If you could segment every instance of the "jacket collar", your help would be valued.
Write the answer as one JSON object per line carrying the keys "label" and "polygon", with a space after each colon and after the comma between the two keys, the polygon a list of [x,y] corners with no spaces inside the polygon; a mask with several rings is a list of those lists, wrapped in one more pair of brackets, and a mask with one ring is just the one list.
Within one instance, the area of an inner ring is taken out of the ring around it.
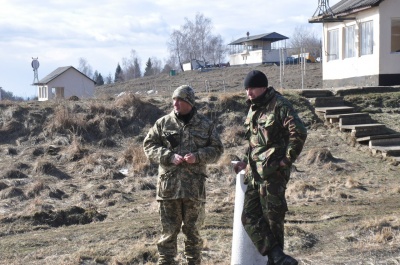
{"label": "jacket collar", "polygon": [[272,87],[268,87],[266,91],[263,94],[256,98],[252,100],[248,99],[246,102],[250,105],[251,109],[258,109],[259,107],[267,105],[275,95],[276,93],[275,89]]}

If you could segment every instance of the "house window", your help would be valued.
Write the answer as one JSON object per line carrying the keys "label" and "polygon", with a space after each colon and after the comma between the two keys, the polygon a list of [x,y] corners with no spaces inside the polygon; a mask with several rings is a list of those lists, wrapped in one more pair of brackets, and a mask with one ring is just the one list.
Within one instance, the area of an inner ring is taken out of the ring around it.
{"label": "house window", "polygon": [[344,28],[344,58],[348,58],[355,57],[355,26],[353,25]]}
{"label": "house window", "polygon": [[328,31],[328,50],[327,59],[328,61],[337,60],[339,57],[339,44],[338,46],[339,40],[339,30],[337,29],[333,30]]}
{"label": "house window", "polygon": [[368,21],[360,24],[360,49],[361,55],[364,55],[373,54],[373,21]]}
{"label": "house window", "polygon": [[391,22],[391,52],[400,52],[400,18],[393,18]]}

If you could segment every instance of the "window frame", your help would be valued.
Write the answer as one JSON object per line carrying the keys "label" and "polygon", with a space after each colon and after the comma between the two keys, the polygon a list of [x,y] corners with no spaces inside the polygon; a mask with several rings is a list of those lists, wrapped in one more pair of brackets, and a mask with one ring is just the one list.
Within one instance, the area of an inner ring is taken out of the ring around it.
{"label": "window frame", "polygon": [[343,42],[344,42],[343,46],[344,50],[343,57],[346,58],[351,58],[356,57],[356,41],[355,43],[356,37],[356,29],[355,25],[351,25],[349,26],[345,26],[343,36],[344,34]]}
{"label": "window frame", "polygon": [[328,30],[327,35],[328,42],[327,53],[327,62],[337,60],[339,59],[339,29],[331,29],[333,30]]}
{"label": "window frame", "polygon": [[391,52],[394,53],[400,53],[400,17],[396,17],[391,19]]}
{"label": "window frame", "polygon": [[369,21],[362,22],[361,21],[359,30],[360,32],[360,56],[370,55],[373,54],[373,35],[374,31],[373,29],[374,23],[373,25],[373,20],[369,20]]}

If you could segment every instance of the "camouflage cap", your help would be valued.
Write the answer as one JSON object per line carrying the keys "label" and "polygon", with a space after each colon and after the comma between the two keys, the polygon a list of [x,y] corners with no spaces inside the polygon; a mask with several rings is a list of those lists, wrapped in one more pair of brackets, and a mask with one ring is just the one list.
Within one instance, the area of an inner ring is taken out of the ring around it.
{"label": "camouflage cap", "polygon": [[180,98],[180,99],[185,101],[191,105],[192,106],[196,105],[195,104],[195,94],[193,88],[187,85],[182,85],[175,89],[172,96],[173,100],[175,98]]}

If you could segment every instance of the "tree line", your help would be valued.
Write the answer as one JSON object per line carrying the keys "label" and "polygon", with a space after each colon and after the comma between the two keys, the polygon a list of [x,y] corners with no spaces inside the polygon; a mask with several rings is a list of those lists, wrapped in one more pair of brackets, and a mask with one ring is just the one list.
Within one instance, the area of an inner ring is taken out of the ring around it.
{"label": "tree line", "polygon": [[[95,81],[97,86],[126,81],[144,76],[156,75],[162,73],[168,74],[172,70],[179,70],[183,71],[183,64],[195,60],[199,60],[211,64],[221,64],[225,59],[228,53],[228,49],[220,34],[213,34],[213,27],[211,19],[207,18],[202,14],[198,13],[193,21],[186,18],[184,24],[178,29],[172,31],[166,44],[169,52],[169,58],[165,59],[163,64],[161,60],[155,57],[147,58],[143,74],[141,68],[141,60],[136,51],[132,49],[129,57],[122,59],[122,63],[117,64],[114,75],[109,74],[105,77],[97,71],[93,71],[91,67],[84,58],[80,58],[79,63],[79,70]],[[289,39],[288,48],[303,48],[315,56],[320,56],[321,50],[321,41],[315,32],[311,31],[306,26],[297,26],[294,31],[293,36]]]}
{"label": "tree line", "polygon": [[193,21],[185,18],[185,23],[181,26],[179,30],[174,30],[171,34],[167,42],[167,46],[169,51],[169,58],[165,59],[163,64],[161,60],[155,57],[147,58],[143,74],[140,66],[141,60],[136,51],[132,48],[130,56],[126,58],[122,58],[122,63],[117,64],[114,75],[109,74],[105,77],[97,70],[93,72],[93,69],[85,58],[80,58],[78,70],[94,80],[97,86],[126,81],[144,76],[156,75],[162,73],[170,73],[170,71],[179,69],[183,72],[183,64],[189,62],[195,59],[214,64],[220,64],[226,57],[228,49],[220,35],[215,35],[212,33],[213,27],[211,19],[207,18],[202,14],[198,13]]}

